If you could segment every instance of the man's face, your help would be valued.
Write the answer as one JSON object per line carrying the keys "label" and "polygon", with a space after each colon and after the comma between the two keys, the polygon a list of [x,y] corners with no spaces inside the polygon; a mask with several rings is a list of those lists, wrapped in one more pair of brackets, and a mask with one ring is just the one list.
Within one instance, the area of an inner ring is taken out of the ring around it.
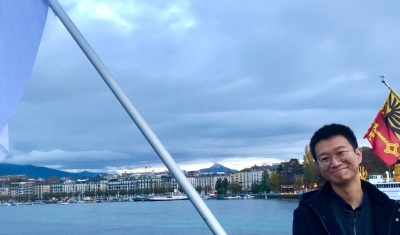
{"label": "man's face", "polygon": [[[318,162],[318,166],[324,178],[331,182],[331,184],[335,185],[339,185],[348,183],[354,180],[359,180],[358,168],[362,160],[362,154],[359,148],[353,150],[353,148],[346,138],[340,135],[337,135],[325,140],[318,142],[315,147],[315,152],[318,160],[326,159],[330,159],[330,165],[322,167]],[[337,160],[334,156],[339,156],[343,155],[345,160],[341,161]]]}

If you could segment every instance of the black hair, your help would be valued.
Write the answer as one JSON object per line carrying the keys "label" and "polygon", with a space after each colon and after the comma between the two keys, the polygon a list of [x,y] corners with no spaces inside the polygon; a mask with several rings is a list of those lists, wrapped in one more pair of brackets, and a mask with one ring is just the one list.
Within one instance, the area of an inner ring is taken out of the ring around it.
{"label": "black hair", "polygon": [[322,140],[326,140],[334,136],[340,135],[346,138],[348,142],[352,145],[353,149],[359,148],[358,147],[358,145],[357,140],[353,131],[347,126],[341,124],[337,124],[333,123],[334,124],[325,125],[315,132],[310,141],[310,150],[314,161],[317,161],[317,157],[315,152],[315,148],[316,144]]}

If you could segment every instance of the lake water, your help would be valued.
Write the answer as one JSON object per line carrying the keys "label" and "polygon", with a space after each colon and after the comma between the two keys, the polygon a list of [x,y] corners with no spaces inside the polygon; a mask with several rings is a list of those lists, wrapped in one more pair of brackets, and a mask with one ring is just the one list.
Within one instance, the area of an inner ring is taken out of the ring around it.
{"label": "lake water", "polygon": [[[155,234],[179,234],[202,235],[213,234],[193,206],[189,200],[183,201],[153,202],[129,202],[86,204],[82,203],[65,205],[50,204],[46,205],[28,205],[4,207],[0,207],[0,235],[42,235],[46,234],[65,235],[100,235]],[[298,205],[298,200],[258,199],[250,200],[206,200],[205,202],[226,232],[230,235],[272,234],[277,235],[291,233],[293,211]]]}

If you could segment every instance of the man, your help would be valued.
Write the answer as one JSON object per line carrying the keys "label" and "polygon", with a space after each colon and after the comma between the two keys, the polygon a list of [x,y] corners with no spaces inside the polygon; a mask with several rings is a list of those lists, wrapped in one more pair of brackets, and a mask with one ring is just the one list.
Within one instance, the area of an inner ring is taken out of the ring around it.
{"label": "man", "polygon": [[310,150],[316,165],[319,168],[322,175],[327,181],[320,190],[315,191],[303,194],[300,200],[298,208],[294,211],[293,224],[292,230],[294,235],[303,234],[317,234],[315,235],[327,234],[335,235],[340,234],[360,234],[364,235],[381,234],[389,235],[394,234],[400,234],[400,204],[388,198],[388,196],[380,191],[374,186],[366,181],[361,180],[359,173],[359,165],[362,160],[362,154],[353,131],[349,127],[338,124],[331,124],[324,126],[315,132],[310,141]]}

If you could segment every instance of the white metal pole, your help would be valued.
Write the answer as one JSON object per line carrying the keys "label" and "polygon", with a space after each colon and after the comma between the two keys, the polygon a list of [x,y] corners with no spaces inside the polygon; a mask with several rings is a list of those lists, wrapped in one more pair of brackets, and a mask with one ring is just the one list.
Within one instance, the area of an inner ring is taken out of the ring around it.
{"label": "white metal pole", "polygon": [[148,125],[130,101],[101,60],[97,55],[60,5],[57,0],[50,0],[50,7],[59,18],[74,39],[90,61],[106,83],[142,133],[168,169],[181,186],[194,206],[213,233],[219,235],[226,235],[226,233],[207,206],[185,176],[176,163],[155,134]]}

